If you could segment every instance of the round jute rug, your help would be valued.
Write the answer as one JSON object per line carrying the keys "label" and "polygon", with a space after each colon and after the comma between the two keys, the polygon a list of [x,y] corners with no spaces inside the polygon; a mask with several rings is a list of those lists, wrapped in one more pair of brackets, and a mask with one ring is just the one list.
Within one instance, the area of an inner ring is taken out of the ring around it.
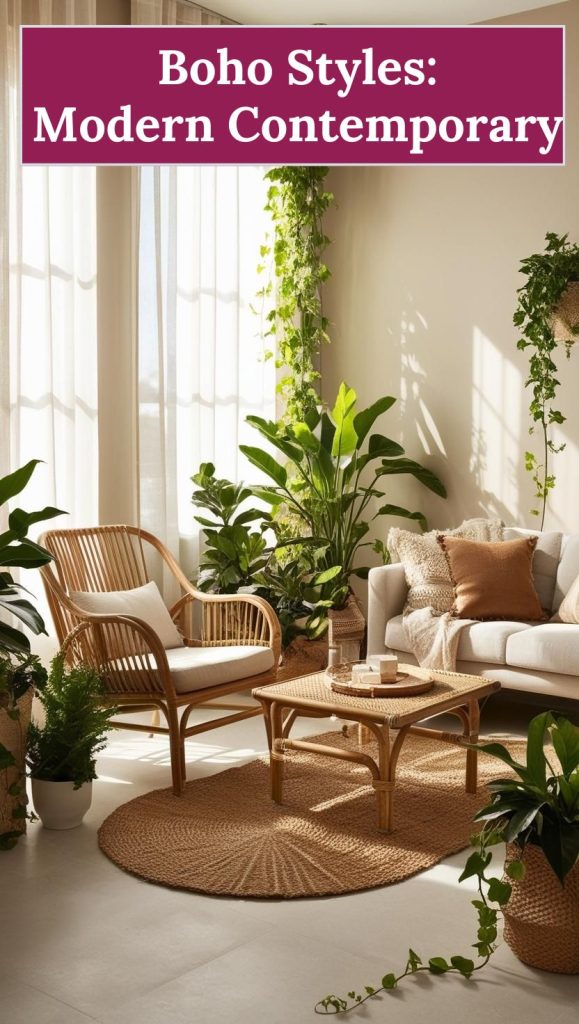
{"label": "round jute rug", "polygon": [[[285,772],[283,807],[270,800],[268,757],[187,784],[184,796],[178,798],[168,789],[154,791],[124,804],[107,818],[99,830],[99,844],[104,853],[123,869],[149,881],[166,886],[217,895],[288,898],[341,894],[396,883],[437,863],[447,855],[465,848],[473,831],[473,815],[487,798],[483,784],[505,769],[486,755],[479,755],[479,791],[475,796],[464,793],[465,753],[455,746],[420,737],[408,736],[398,763],[393,832],[387,835],[376,831],[376,800],[365,767],[293,751],[288,757]],[[357,746],[356,740],[334,732],[315,739],[343,746]],[[508,746],[522,757],[523,741],[510,742]],[[372,742],[365,749],[372,754]]]}

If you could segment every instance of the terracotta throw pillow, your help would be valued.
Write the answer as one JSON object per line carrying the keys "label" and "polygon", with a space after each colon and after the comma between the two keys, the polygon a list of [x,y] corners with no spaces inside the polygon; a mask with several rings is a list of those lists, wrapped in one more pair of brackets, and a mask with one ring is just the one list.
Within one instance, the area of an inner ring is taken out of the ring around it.
{"label": "terracotta throw pillow", "polygon": [[546,619],[533,583],[532,564],[537,537],[529,537],[497,543],[489,542],[482,543],[441,535],[438,540],[447,560],[453,585],[455,598],[452,613],[458,617],[476,619],[504,619],[518,621],[534,621]]}
{"label": "terracotta throw pillow", "polygon": [[450,611],[454,598],[453,587],[446,559],[437,542],[437,538],[443,531],[446,536],[462,537],[475,541],[502,541],[502,524],[499,519],[489,520],[479,518],[464,521],[460,526],[452,530],[442,531],[433,530],[423,535],[397,528],[389,529],[387,546],[393,560],[399,560],[403,565],[408,588],[406,611],[430,607],[438,614]]}

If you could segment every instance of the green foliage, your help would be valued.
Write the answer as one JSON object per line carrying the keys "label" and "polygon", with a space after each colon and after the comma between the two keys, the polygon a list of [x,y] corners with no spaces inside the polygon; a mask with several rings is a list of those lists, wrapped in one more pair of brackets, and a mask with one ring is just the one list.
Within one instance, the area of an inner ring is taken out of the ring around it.
{"label": "green foliage", "polygon": [[[332,577],[332,607],[340,607],[345,603],[352,574],[367,577],[368,569],[354,565],[358,551],[368,546],[379,552],[379,547],[366,540],[372,521],[381,516],[394,515],[417,521],[424,529],[426,521],[423,515],[389,503],[383,504],[384,494],[377,482],[394,475],[411,475],[439,496],[446,497],[446,490],[434,473],[404,456],[404,450],[396,441],[377,433],[370,433],[376,420],[395,403],[394,397],[384,397],[360,412],[356,412],[357,394],[342,382],[331,414],[312,409],[305,420],[287,425],[252,416],[247,418],[267,443],[283,456],[283,462],[275,459],[264,449],[254,446],[241,446],[241,450],[253,465],[271,479],[273,486],[251,488],[254,495],[276,507],[283,503],[304,526],[298,542],[315,552],[315,563],[318,573],[340,566],[340,572]],[[277,544],[283,545],[284,539],[280,537]]]}
{"label": "green foliage", "polygon": [[[0,715],[4,714],[13,721],[17,723],[22,737],[21,713],[18,704],[19,699],[33,686],[38,690],[43,687],[46,681],[46,672],[36,655],[8,652],[3,654],[0,648]],[[12,809],[11,814],[13,827],[0,834],[0,851],[13,849],[23,832],[15,826],[24,818],[34,819],[27,809],[26,781],[24,771],[19,772],[15,756],[6,746],[0,743],[0,787],[12,800]],[[8,774],[11,769],[17,769],[17,777],[9,785]]]}
{"label": "green foliage", "polygon": [[[332,605],[332,580],[339,572],[339,566],[320,574],[315,563],[315,553],[300,543],[292,543],[298,536],[286,519],[278,518],[274,522],[269,512],[251,507],[245,510],[241,507],[253,496],[252,489],[215,478],[215,466],[206,462],[192,478],[197,487],[192,496],[192,503],[211,512],[212,520],[202,516],[194,517],[204,528],[205,545],[197,585],[204,591],[217,593],[252,592],[267,599],[278,615],[282,630],[282,641],[284,648],[297,635],[302,634],[311,639],[321,636],[327,627],[326,612]],[[268,527],[272,527],[275,544],[268,547],[264,532]],[[253,523],[259,523],[259,532],[250,528]]]}
{"label": "green foliage", "polygon": [[[479,962],[459,955],[430,957],[426,962],[413,950],[409,950],[405,969],[399,975],[386,973],[379,987],[365,986],[363,995],[352,989],[345,998],[330,994],[315,1005],[316,1014],[343,1014],[383,992],[393,990],[401,980],[412,974],[427,972],[432,975],[457,974],[468,980],[488,963],[494,951],[498,933],[498,914],[507,904],[513,891],[510,882],[487,875],[492,859],[492,847],[505,842],[517,843],[522,853],[527,842],[540,846],[562,885],[566,876],[579,859],[579,729],[566,719],[548,712],[535,717],[529,725],[526,766],[516,762],[505,747],[498,743],[482,744],[476,748],[501,760],[515,773],[516,777],[496,780],[489,785],[492,795],[491,803],[474,817],[484,822],[482,831],[472,838],[473,851],[469,856],[458,882],[476,878],[478,897],[471,901],[477,916],[477,934],[473,947],[477,952]],[[561,774],[554,774],[549,765],[543,748],[546,738],[553,744],[561,765]],[[512,860],[506,865],[505,874],[514,881],[522,881],[526,874],[523,860]]]}
{"label": "green foliage", "polygon": [[[278,355],[277,366],[287,369],[277,388],[286,402],[286,420],[302,421],[317,404],[315,384],[319,375],[315,363],[321,345],[329,341],[327,330],[329,323],[323,313],[320,289],[331,274],[322,256],[330,240],[323,231],[322,219],[334,196],[323,189],[328,167],[283,166],[271,169],[265,176],[270,183],[266,208],[272,218],[274,229],[273,246],[268,242],[261,247],[261,260],[272,259],[275,283],[270,280],[257,295],[262,298],[275,292],[275,305],[268,315],[265,336],[274,340]],[[258,270],[265,271],[266,263],[260,263]]]}
{"label": "green foliage", "polygon": [[43,727],[34,722],[29,727],[27,762],[31,777],[52,781],[73,781],[76,788],[96,777],[95,766],[96,755],[104,747],[106,734],[111,727],[110,722],[117,709],[110,706],[102,706],[101,702],[106,693],[105,686],[93,670],[80,666],[66,671],[63,656],[59,655],[53,661],[46,685],[38,694],[45,713],[45,721]]}
{"label": "green foliage", "polygon": [[[8,529],[0,534],[0,567],[38,568],[52,559],[47,551],[29,539],[27,535],[31,525],[63,514],[59,509],[47,507],[39,511],[29,513],[19,508],[13,509],[8,516]],[[0,571],[0,611],[17,618],[35,634],[46,633],[43,621],[31,602],[21,596],[26,589],[14,581],[9,572]],[[26,486],[40,460],[32,460],[23,467],[0,479],[0,507],[19,494]],[[0,618],[0,651],[27,654],[30,650],[30,643],[24,632],[9,625]]]}
{"label": "green foliage", "polygon": [[[525,468],[532,476],[539,508],[532,509],[532,515],[541,516],[541,529],[543,528],[548,497],[556,482],[555,476],[549,471],[550,457],[564,450],[564,445],[555,445],[550,434],[552,424],[562,424],[566,418],[553,404],[559,384],[553,354],[556,344],[552,323],[553,310],[570,282],[579,280],[579,246],[567,241],[568,235],[561,236],[549,231],[546,236],[546,250],[522,260],[520,270],[528,279],[518,291],[518,305],[512,320],[521,333],[517,346],[521,351],[529,348],[529,375],[524,385],[533,391],[529,408],[531,419],[530,433],[540,430],[542,438],[542,453],[540,457],[530,451],[525,452]],[[579,336],[579,323],[573,326],[573,333]]]}
{"label": "green foliage", "polygon": [[[241,588],[252,586],[254,574],[264,569],[268,561],[267,547],[263,532],[271,517],[268,512],[252,508],[241,510],[241,506],[251,497],[251,489],[215,477],[215,466],[211,463],[204,463],[192,478],[196,488],[192,497],[193,504],[210,512],[212,519],[197,515],[194,519],[204,527],[205,546],[197,582],[200,589],[206,592],[235,593]],[[250,529],[248,524],[258,524],[259,530]]]}
{"label": "green foliage", "polygon": [[[501,830],[506,842],[516,842],[523,850],[527,843],[539,846],[561,884],[579,858],[579,729],[566,719],[547,712],[534,718],[529,727],[526,766],[514,761],[504,746],[496,743],[483,745],[480,749],[500,759],[516,773],[516,777],[494,780],[489,786],[492,795],[490,803],[476,815],[476,820],[493,821]],[[554,747],[561,766],[561,772],[555,772],[548,764],[544,749],[545,741],[550,741]],[[516,867],[514,875],[511,868],[509,876],[516,879]]]}

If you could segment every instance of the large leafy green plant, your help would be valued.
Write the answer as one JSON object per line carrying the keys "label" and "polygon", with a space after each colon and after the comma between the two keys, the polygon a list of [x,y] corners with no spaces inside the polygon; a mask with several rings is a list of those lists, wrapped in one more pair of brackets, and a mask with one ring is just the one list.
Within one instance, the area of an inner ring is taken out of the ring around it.
{"label": "large leafy green plant", "polygon": [[[27,534],[32,525],[62,514],[61,510],[49,506],[37,512],[26,512],[20,508],[13,509],[8,516],[8,528],[0,534],[0,564],[4,569],[13,567],[28,568],[37,568],[48,563],[52,556],[43,548],[28,538]],[[26,592],[25,587],[15,582],[10,572],[0,571],[0,611],[13,616],[21,621],[35,634],[46,632],[42,618],[30,601],[21,595]],[[32,460],[23,467],[0,479],[0,508],[18,495],[26,486],[40,460]],[[0,618],[0,652],[10,652],[26,654],[30,651],[30,642],[24,632],[11,626]]]}
{"label": "large leafy green plant", "polygon": [[[23,585],[15,581],[9,568],[37,568],[49,562],[52,556],[43,548],[28,538],[28,531],[32,525],[62,514],[58,509],[49,506],[39,511],[28,512],[16,507],[7,515],[7,528],[0,533],[0,664],[0,713],[17,723],[21,736],[24,730],[21,718],[19,699],[32,687],[40,688],[45,683],[46,673],[38,659],[30,653],[30,641],[25,632],[6,622],[4,616],[13,616],[35,634],[47,632],[42,618],[30,600],[24,596],[27,592]],[[24,771],[24,765],[17,763],[13,752],[0,742],[0,786],[11,809],[12,823],[0,836],[0,850],[13,848],[21,833],[22,820],[28,816]],[[9,475],[0,478],[0,509],[23,491],[38,464],[38,460],[33,460]]]}
{"label": "large leafy green plant", "polygon": [[[212,518],[196,514],[195,519],[203,527],[205,541],[197,584],[201,590],[222,593],[236,593],[240,588],[252,586],[254,574],[265,568],[269,555],[266,551],[267,545],[263,533],[271,517],[267,511],[251,507],[242,508],[252,496],[251,488],[215,477],[215,466],[211,463],[203,463],[196,474],[191,478],[196,487],[192,496],[193,504],[209,512]],[[258,529],[249,528],[257,523]]]}
{"label": "large leafy green plant", "polygon": [[[579,858],[579,729],[566,719],[546,712],[534,718],[529,726],[526,766],[516,762],[503,745],[495,743],[481,745],[480,749],[500,759],[515,773],[515,777],[495,780],[488,785],[492,795],[491,802],[476,815],[476,820],[500,823],[501,833],[506,842],[516,842],[522,849],[528,843],[540,847],[561,885]],[[547,738],[551,741],[560,764],[560,772],[551,766],[545,753],[544,743]]]}
{"label": "large leafy green plant", "polygon": [[[248,421],[276,451],[277,457],[262,448],[244,445],[239,448],[252,463],[271,480],[272,485],[253,487],[253,494],[275,508],[284,504],[304,525],[304,535],[297,540],[281,541],[286,544],[307,544],[315,551],[318,571],[328,571],[339,566],[339,572],[332,577],[333,607],[340,607],[346,600],[352,573],[365,578],[369,569],[354,564],[359,551],[373,544],[367,539],[372,521],[382,516],[397,516],[416,521],[424,529],[426,520],[423,514],[384,500],[382,484],[393,476],[410,475],[439,496],[446,497],[445,487],[433,472],[407,457],[401,444],[382,434],[371,432],[376,420],[394,405],[395,399],[391,397],[380,398],[368,408],[357,411],[357,395],[353,389],[342,383],[330,414],[313,408],[303,420],[288,424],[271,422],[256,416],[248,416]],[[383,544],[373,546],[384,555]]]}
{"label": "large leafy green plant", "polygon": [[[194,518],[203,527],[204,545],[197,585],[206,592],[231,593],[243,590],[255,593],[269,601],[278,615],[282,630],[282,643],[285,648],[298,633],[313,639],[323,634],[327,624],[325,612],[333,603],[331,580],[340,573],[339,567],[318,573],[312,551],[302,545],[293,547],[288,555],[283,547],[278,550],[283,553],[281,559],[275,543],[268,545],[264,533],[271,526],[278,540],[281,534],[279,523],[272,524],[272,515],[265,510],[246,506],[253,492],[246,486],[215,477],[215,466],[205,462],[191,479],[197,485],[192,496],[193,504],[206,510],[212,517],[198,515]],[[251,529],[257,523],[260,530]]]}
{"label": "large leafy green plant", "polygon": [[[490,782],[491,802],[475,815],[475,820],[484,822],[482,831],[471,839],[475,849],[468,859],[459,881],[475,878],[479,894],[472,902],[477,914],[477,938],[473,945],[478,955],[478,964],[472,958],[456,955],[448,959],[438,956],[423,959],[410,948],[405,968],[401,973],[388,972],[378,985],[365,985],[363,993],[352,991],[345,997],[330,994],[315,1006],[317,1014],[342,1014],[385,991],[393,991],[407,975],[425,972],[435,975],[456,973],[467,979],[487,965],[496,947],[498,912],[507,905],[512,893],[511,881],[523,881],[525,876],[524,849],[527,844],[538,845],[562,886],[569,873],[579,861],[579,729],[568,720],[546,712],[534,718],[529,725],[526,765],[517,762],[504,745],[497,743],[481,744],[478,749],[497,758],[508,766],[514,775]],[[501,880],[488,874],[492,859],[492,847],[504,842],[515,843],[522,859],[510,859],[505,868],[507,877]],[[553,744],[560,766],[560,772],[550,765],[544,749],[546,740]]]}
{"label": "large leafy green plant", "polygon": [[[322,255],[329,242],[322,225],[323,216],[334,196],[324,188],[328,167],[282,166],[267,171],[265,178],[270,182],[266,208],[272,218],[274,235],[273,246],[267,241],[261,248],[261,261],[273,260],[273,276],[259,293],[260,298],[274,293],[274,304],[267,316],[267,328],[264,334],[274,340],[278,366],[286,369],[278,384],[278,390],[285,400],[285,418],[288,422],[293,419],[302,420],[318,401],[315,384],[320,375],[315,362],[321,345],[330,340],[327,333],[328,321],[323,312],[320,287],[331,275]],[[261,262],[258,269],[265,271],[267,262]]]}
{"label": "large leafy green plant", "polygon": [[[532,514],[540,517],[542,530],[544,525],[548,497],[557,480],[550,470],[551,456],[562,451],[566,445],[555,445],[551,435],[552,424],[562,424],[566,417],[553,405],[560,382],[557,378],[557,368],[553,354],[557,344],[553,326],[554,310],[570,282],[579,280],[579,246],[568,241],[568,235],[561,236],[549,231],[546,236],[545,252],[533,254],[521,261],[520,271],[528,280],[518,291],[518,305],[512,320],[522,333],[516,345],[521,350],[530,349],[529,372],[525,385],[533,391],[529,409],[531,418],[530,434],[538,428],[541,434],[542,452],[538,457],[533,451],[525,451],[525,468],[531,473],[539,506],[531,510]],[[574,333],[579,337],[579,324],[571,325]],[[567,357],[571,351],[567,345]]]}
{"label": "large leafy green plant", "polygon": [[33,778],[51,781],[70,781],[77,788],[96,777],[96,755],[104,747],[111,720],[118,710],[113,706],[103,706],[102,699],[107,693],[104,685],[94,670],[79,666],[66,671],[63,654],[53,660],[47,683],[38,695],[46,716],[43,726],[33,721],[29,728],[27,762],[30,774]]}

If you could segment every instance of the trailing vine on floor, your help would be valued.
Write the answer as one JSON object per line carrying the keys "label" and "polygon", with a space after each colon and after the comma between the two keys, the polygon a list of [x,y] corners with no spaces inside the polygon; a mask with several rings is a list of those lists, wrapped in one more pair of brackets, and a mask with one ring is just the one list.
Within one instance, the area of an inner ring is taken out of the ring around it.
{"label": "trailing vine on floor", "polygon": [[[316,1004],[315,1013],[322,1015],[336,1015],[346,1013],[385,992],[391,992],[408,976],[426,972],[431,975],[456,974],[468,979],[487,965],[493,954],[497,937],[498,913],[509,901],[513,889],[509,883],[494,877],[488,877],[487,872],[492,860],[491,846],[504,842],[504,830],[490,825],[471,839],[475,849],[468,859],[459,881],[474,877],[478,885],[478,897],[471,902],[477,913],[477,939],[474,946],[478,953],[479,960],[476,964],[472,959],[458,955],[451,956],[449,960],[439,956],[431,957],[425,962],[413,949],[409,949],[405,968],[399,975],[392,972],[385,974],[378,985],[366,985],[363,992],[350,991],[345,998],[331,993]],[[525,867],[521,861],[513,860],[504,868],[511,879],[520,879],[524,877]],[[496,909],[491,903],[498,904]]]}
{"label": "trailing vine on floor", "polygon": [[[535,497],[539,505],[531,510],[532,514],[541,518],[540,528],[543,529],[548,498],[557,481],[550,469],[551,456],[564,450],[565,444],[555,445],[551,435],[552,424],[562,424],[566,418],[553,404],[560,383],[556,376],[557,368],[553,355],[556,344],[553,323],[553,312],[570,282],[579,280],[579,246],[567,241],[568,235],[560,236],[551,232],[546,235],[546,247],[543,253],[534,254],[521,261],[520,272],[527,276],[527,281],[518,291],[518,305],[512,320],[522,333],[516,345],[521,351],[530,347],[529,374],[524,386],[532,388],[532,397],[529,408],[532,423],[528,433],[533,434],[538,428],[542,439],[542,450],[539,456],[531,451],[525,451],[525,468],[532,476],[535,487]],[[579,324],[570,327],[579,336]],[[570,354],[570,345],[566,344],[567,358]]]}
{"label": "trailing vine on floor", "polygon": [[272,218],[274,231],[273,241],[268,240],[261,246],[259,272],[265,272],[269,258],[273,264],[273,276],[258,293],[259,299],[274,295],[274,306],[267,315],[267,326],[263,336],[276,340],[277,366],[286,370],[277,387],[285,402],[284,421],[289,422],[302,422],[319,401],[315,385],[320,375],[316,363],[321,345],[328,342],[328,319],[323,313],[321,287],[331,274],[322,256],[330,241],[323,229],[323,216],[333,200],[333,195],[324,188],[328,167],[283,166],[271,169],[265,176],[269,183],[266,210]]}

